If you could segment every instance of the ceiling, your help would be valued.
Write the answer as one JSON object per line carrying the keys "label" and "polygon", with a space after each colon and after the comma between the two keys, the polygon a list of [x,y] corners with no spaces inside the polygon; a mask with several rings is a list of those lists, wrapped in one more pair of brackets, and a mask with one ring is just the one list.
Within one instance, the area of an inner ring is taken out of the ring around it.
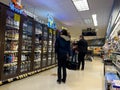
{"label": "ceiling", "polygon": [[[30,10],[34,10],[32,12],[44,17],[46,17],[48,13],[54,16],[54,18],[58,20],[68,26],[68,28],[71,34],[74,38],[77,38],[80,33],[81,35],[81,30],[84,29],[88,28],[89,27],[97,29],[97,36],[100,37],[104,37],[105,35],[105,34],[107,27],[109,17],[113,2],[113,0],[87,0],[89,5],[90,10],[88,11],[86,11],[78,12],[73,3],[72,0],[22,0],[24,6],[24,3],[25,5],[26,3],[25,8],[29,6],[29,8],[33,8]],[[92,20],[92,14],[97,14],[98,26],[96,27],[95,28]],[[86,22],[87,21],[89,22]]]}
{"label": "ceiling", "polygon": [[[99,36],[104,37],[107,27],[109,17],[113,2],[113,0],[88,0],[89,7],[90,9],[89,11],[85,11],[79,12],[77,10],[72,2],[72,0],[25,0],[27,1],[23,0],[26,1],[24,2],[34,7],[36,11],[36,13],[42,16],[46,16],[49,12],[52,15],[58,20],[68,26],[69,30],[73,37],[77,38],[79,34],[80,34],[82,29],[85,29],[89,27],[93,28],[98,29],[97,32],[98,32],[97,34],[98,38]],[[92,20],[92,14],[97,14],[98,26],[96,27],[95,28]]]}

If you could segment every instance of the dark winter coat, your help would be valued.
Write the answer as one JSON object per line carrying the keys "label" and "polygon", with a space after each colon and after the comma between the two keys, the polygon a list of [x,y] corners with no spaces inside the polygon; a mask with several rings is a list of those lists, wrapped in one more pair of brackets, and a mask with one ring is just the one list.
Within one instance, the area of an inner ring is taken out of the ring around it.
{"label": "dark winter coat", "polygon": [[88,44],[86,40],[82,39],[78,41],[78,49],[79,53],[87,53],[88,48],[87,50],[88,47]]}
{"label": "dark winter coat", "polygon": [[55,52],[56,52],[58,56],[62,57],[67,56],[67,53],[70,57],[71,53],[70,43],[70,39],[69,36],[61,35],[56,39],[55,46]]}

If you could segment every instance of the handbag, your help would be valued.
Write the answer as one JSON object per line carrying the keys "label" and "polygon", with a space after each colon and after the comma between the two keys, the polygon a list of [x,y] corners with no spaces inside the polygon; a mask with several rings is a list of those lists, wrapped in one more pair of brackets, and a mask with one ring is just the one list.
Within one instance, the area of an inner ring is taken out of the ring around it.
{"label": "handbag", "polygon": [[79,66],[78,68],[78,62],[74,61],[69,58],[66,63],[66,68],[68,68],[70,70],[78,70]]}

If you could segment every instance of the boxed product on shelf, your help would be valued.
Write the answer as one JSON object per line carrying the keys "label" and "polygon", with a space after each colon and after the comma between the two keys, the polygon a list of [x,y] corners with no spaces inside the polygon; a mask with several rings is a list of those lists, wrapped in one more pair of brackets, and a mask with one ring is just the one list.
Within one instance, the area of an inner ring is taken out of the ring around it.
{"label": "boxed product on shelf", "polygon": [[112,83],[113,80],[119,80],[119,78],[116,73],[107,72],[105,75],[105,77],[108,83]]}
{"label": "boxed product on shelf", "polygon": [[117,73],[117,71],[115,67],[111,65],[106,65],[105,68],[105,72]]}
{"label": "boxed product on shelf", "polygon": [[4,56],[4,62],[5,64],[15,62],[13,61],[17,61],[17,57],[13,54],[7,54],[5,55]]}
{"label": "boxed product on shelf", "polygon": [[120,90],[120,80],[113,80],[111,88],[111,90]]}
{"label": "boxed product on shelf", "polygon": [[106,89],[107,90],[109,90],[111,87],[113,80],[120,80],[117,74],[115,73],[107,72],[105,75],[105,83],[106,87],[105,85]]}

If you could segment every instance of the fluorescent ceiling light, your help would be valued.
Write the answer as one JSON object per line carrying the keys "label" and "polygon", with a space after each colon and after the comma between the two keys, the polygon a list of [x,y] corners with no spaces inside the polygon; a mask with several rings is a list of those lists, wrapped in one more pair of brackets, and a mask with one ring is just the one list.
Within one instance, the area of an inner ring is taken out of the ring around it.
{"label": "fluorescent ceiling light", "polygon": [[78,11],[82,11],[89,10],[89,8],[87,0],[72,0],[74,4]]}
{"label": "fluorescent ceiling light", "polygon": [[98,31],[98,29],[95,30]]}
{"label": "fluorescent ceiling light", "polygon": [[98,25],[97,20],[97,16],[98,15],[94,14],[92,16],[94,24],[94,26],[97,26]]}
{"label": "fluorescent ceiling light", "polygon": [[118,14],[116,21],[115,19],[115,24],[116,24],[120,16],[120,12],[119,15]]}
{"label": "fluorescent ceiling light", "polygon": [[115,26],[111,34],[110,33],[110,37],[114,36],[115,32],[116,32],[120,29],[116,29],[120,26],[120,19]]}

